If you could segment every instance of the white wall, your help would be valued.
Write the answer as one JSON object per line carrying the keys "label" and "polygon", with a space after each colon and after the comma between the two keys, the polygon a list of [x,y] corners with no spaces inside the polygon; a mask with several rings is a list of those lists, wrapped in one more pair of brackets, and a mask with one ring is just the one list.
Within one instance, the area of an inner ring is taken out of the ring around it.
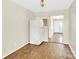
{"label": "white wall", "polygon": [[70,37],[69,42],[74,54],[76,53],[76,5],[75,1],[74,1],[69,10],[69,14],[70,18],[69,23],[69,32],[70,36],[69,39]]}
{"label": "white wall", "polygon": [[31,14],[33,13],[23,8],[15,3],[11,0],[3,0],[3,21],[2,19],[3,23],[3,31],[2,36],[3,34],[2,45],[3,43],[2,52],[2,57],[4,57],[18,49],[22,47],[26,44],[28,43],[28,20],[33,19],[34,16]]}
{"label": "white wall", "polygon": [[53,17],[51,15],[48,21],[49,25],[48,29],[49,27],[49,37],[50,39],[53,35]]}

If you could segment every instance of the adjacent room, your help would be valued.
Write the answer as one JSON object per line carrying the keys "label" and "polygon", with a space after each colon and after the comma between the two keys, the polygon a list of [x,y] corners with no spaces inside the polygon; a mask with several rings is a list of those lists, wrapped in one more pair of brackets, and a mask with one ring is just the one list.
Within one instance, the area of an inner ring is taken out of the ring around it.
{"label": "adjacent room", "polygon": [[76,28],[76,0],[3,0],[2,3],[2,10],[3,8],[2,15],[2,33],[2,58],[5,59],[76,59]]}

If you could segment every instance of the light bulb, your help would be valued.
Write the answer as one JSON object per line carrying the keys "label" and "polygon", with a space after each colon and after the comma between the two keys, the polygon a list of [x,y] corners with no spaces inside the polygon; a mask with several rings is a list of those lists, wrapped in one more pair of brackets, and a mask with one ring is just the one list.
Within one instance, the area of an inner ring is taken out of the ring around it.
{"label": "light bulb", "polygon": [[41,7],[44,7],[44,0],[41,0]]}

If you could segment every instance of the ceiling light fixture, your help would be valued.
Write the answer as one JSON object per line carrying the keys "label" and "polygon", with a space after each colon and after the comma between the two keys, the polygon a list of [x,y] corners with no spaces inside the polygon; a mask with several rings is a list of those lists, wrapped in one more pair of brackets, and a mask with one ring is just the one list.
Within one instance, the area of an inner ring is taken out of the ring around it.
{"label": "ceiling light fixture", "polygon": [[41,0],[40,4],[41,2],[41,7],[44,7],[44,0]]}

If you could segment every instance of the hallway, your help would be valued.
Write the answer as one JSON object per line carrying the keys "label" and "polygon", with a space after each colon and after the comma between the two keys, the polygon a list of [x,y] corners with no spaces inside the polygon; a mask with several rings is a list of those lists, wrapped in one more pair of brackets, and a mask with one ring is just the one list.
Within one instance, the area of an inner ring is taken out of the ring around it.
{"label": "hallway", "polygon": [[70,50],[70,49],[68,45],[53,43],[49,43],[43,42],[42,44],[38,46],[30,44],[27,45],[17,51],[10,55],[3,59],[75,59],[73,55]]}
{"label": "hallway", "polygon": [[76,31],[75,27],[76,21],[76,6],[75,0],[44,0],[13,0],[3,0],[2,9],[3,9],[2,16],[3,16],[2,23],[2,58],[5,59],[75,59],[76,51]]}

